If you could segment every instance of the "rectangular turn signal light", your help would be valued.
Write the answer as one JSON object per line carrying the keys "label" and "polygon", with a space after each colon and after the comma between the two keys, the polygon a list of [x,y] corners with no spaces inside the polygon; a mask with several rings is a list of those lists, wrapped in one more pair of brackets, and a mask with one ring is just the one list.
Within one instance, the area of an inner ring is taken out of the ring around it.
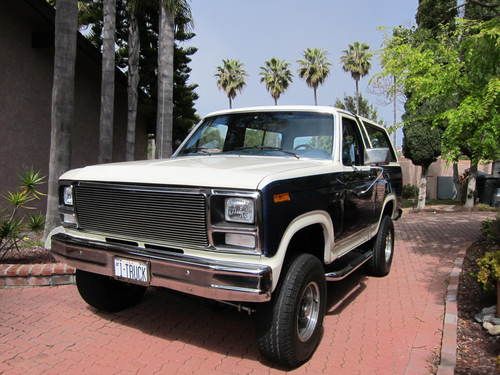
{"label": "rectangular turn signal light", "polygon": [[287,191],[286,193],[274,194],[273,197],[273,202],[276,203],[288,202],[291,201],[291,198],[289,193]]}

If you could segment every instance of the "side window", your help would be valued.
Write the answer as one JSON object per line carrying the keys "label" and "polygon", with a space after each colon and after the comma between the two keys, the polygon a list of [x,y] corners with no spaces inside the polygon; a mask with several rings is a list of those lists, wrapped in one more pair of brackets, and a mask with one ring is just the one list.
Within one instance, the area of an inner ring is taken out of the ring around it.
{"label": "side window", "polygon": [[356,122],[350,119],[346,118],[342,118],[343,137],[342,140],[342,160],[344,165],[363,165],[364,163],[363,159],[364,155],[363,145],[360,132],[358,126]]}
{"label": "side window", "polygon": [[367,123],[364,123],[373,148],[389,148],[391,157],[391,161],[396,161],[390,141],[386,132],[378,128]]}

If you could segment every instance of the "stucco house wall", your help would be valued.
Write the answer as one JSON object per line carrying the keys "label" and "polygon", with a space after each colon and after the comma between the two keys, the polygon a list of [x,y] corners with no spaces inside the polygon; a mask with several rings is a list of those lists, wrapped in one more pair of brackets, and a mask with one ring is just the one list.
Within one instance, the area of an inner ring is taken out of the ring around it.
{"label": "stucco house wall", "polygon": [[[19,174],[26,169],[32,167],[48,175],[53,64],[53,44],[54,10],[43,0],[1,0],[0,5],[0,176],[0,193],[17,187]],[[100,90],[100,54],[83,36],[79,35],[77,51],[75,93],[75,120],[72,136],[72,153],[71,166],[74,168],[97,163],[99,128]],[[118,161],[124,160],[127,119],[127,106],[126,77],[117,71],[116,81],[113,160]],[[146,125],[138,118],[136,134],[136,159],[146,159],[147,134]],[[41,209],[46,205],[43,201]]]}

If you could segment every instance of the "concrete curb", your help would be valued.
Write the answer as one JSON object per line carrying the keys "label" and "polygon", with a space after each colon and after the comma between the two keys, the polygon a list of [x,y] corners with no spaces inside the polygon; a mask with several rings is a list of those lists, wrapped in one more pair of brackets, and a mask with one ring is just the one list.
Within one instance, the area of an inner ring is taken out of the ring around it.
{"label": "concrete curb", "polygon": [[455,369],[457,357],[457,330],[458,326],[457,303],[457,296],[459,279],[464,259],[466,253],[466,249],[459,251],[454,262],[454,266],[450,274],[446,297],[445,308],[445,314],[443,324],[443,333],[441,346],[440,361],[436,375],[453,375]]}
{"label": "concrete curb", "polygon": [[59,285],[74,284],[75,280],[74,276],[75,270],[74,268],[62,263],[51,263],[49,264],[0,264],[0,288],[28,287],[41,286],[52,286]]}

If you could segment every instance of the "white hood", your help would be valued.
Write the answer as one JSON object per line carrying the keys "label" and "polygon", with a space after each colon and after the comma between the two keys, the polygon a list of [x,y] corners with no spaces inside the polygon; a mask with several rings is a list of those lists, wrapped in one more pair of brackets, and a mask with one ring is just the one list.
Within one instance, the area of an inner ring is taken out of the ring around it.
{"label": "white hood", "polygon": [[267,179],[264,184],[258,185],[267,177],[281,175],[288,175],[291,171],[299,172],[291,174],[306,175],[312,173],[318,173],[318,169],[331,168],[334,162],[325,160],[297,159],[293,157],[274,157],[230,155],[211,155],[205,156],[180,157],[166,160],[150,160],[96,165],[68,171],[59,178],[65,180],[138,183],[209,187],[246,189],[258,189],[275,178]]}

